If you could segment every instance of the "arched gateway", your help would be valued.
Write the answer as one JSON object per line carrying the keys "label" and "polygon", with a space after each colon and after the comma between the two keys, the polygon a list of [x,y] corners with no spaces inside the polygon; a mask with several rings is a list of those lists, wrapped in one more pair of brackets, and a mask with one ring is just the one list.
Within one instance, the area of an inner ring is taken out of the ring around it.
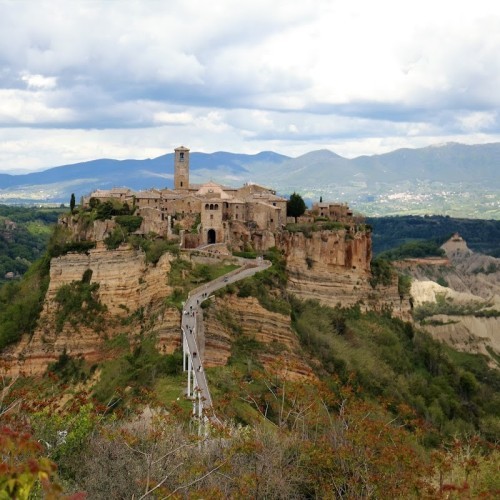
{"label": "arched gateway", "polygon": [[209,229],[207,233],[207,244],[212,244],[216,243],[216,233],[214,229]]}

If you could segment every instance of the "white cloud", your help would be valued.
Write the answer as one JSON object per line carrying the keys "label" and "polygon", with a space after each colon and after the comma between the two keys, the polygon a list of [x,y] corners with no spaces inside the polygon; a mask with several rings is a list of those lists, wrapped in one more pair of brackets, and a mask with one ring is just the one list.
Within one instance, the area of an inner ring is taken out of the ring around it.
{"label": "white cloud", "polygon": [[4,90],[0,89],[0,125],[6,126],[11,125],[25,124],[35,125],[42,123],[57,123],[66,122],[70,120],[73,114],[72,110],[61,107],[51,107],[46,97],[43,92],[32,92],[16,90]]}
{"label": "white cloud", "polygon": [[57,77],[48,77],[41,75],[34,75],[27,73],[21,74],[21,80],[24,81],[29,89],[38,89],[49,90],[55,88],[57,84]]}
{"label": "white cloud", "polygon": [[160,125],[176,125],[174,124],[183,125],[193,122],[193,117],[188,113],[184,112],[180,113],[162,112],[154,113],[153,121]]}
{"label": "white cloud", "polygon": [[122,158],[149,156],[154,150],[161,154],[182,143],[198,151],[228,150],[253,153],[261,149],[276,149],[285,154],[301,153],[320,147],[329,147],[344,155],[381,152],[398,145],[419,146],[451,139],[463,142],[496,140],[499,128],[500,82],[500,3],[495,0],[402,2],[398,0],[307,1],[229,0],[178,0],[160,1],[48,0],[33,2],[0,1],[0,125],[3,137],[10,136],[14,144],[24,144],[29,136],[31,146],[15,158],[4,142],[0,147],[0,169],[54,165],[99,156]]}
{"label": "white cloud", "polygon": [[458,121],[463,131],[468,132],[474,132],[479,131],[490,128],[498,123],[498,112],[471,112],[458,117]]}

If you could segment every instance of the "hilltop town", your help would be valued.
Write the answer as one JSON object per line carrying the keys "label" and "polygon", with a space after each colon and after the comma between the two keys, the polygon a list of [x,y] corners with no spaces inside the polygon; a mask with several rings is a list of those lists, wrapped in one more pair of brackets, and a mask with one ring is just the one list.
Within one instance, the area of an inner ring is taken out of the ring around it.
{"label": "hilltop town", "polygon": [[[240,188],[223,186],[212,181],[201,184],[190,184],[190,150],[183,146],[175,149],[174,162],[174,189],[157,189],[135,192],[127,188],[115,188],[108,190],[96,190],[82,200],[83,209],[94,208],[99,204],[123,204],[130,208],[135,215],[142,218],[142,223],[135,233],[146,235],[152,233],[162,237],[171,238],[180,237],[180,248],[194,248],[207,245],[213,245],[212,250],[224,251],[227,247],[243,250],[258,239],[258,250],[266,250],[275,245],[274,234],[283,228],[289,222],[295,222],[294,218],[287,218],[287,200],[279,195],[273,190],[254,183],[246,183]],[[315,203],[307,215],[300,221],[312,222],[315,216],[324,220],[348,222],[354,222],[353,214],[346,203]],[[102,239],[97,235],[96,240]]]}

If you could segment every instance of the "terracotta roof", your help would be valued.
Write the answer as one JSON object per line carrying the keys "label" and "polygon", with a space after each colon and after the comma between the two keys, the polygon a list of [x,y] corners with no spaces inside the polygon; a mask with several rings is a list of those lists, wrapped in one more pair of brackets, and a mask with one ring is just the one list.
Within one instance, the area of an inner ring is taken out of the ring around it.
{"label": "terracotta roof", "polygon": [[252,198],[257,199],[261,198],[262,199],[274,201],[287,201],[286,199],[277,195],[275,195],[271,193],[252,193],[251,196]]}
{"label": "terracotta roof", "polygon": [[131,192],[132,191],[128,188],[124,187],[114,187],[108,192],[112,193],[121,194],[126,194]]}
{"label": "terracotta roof", "polygon": [[135,197],[138,199],[161,199],[161,193],[153,191],[141,191],[135,193]]}

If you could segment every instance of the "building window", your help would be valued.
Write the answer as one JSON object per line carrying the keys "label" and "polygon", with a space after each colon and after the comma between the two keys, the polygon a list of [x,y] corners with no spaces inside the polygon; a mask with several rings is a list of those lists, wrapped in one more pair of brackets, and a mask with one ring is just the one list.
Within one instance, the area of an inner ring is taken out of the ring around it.
{"label": "building window", "polygon": [[273,202],[273,206],[276,206],[276,202]]}
{"label": "building window", "polygon": [[210,209],[209,208],[209,204],[206,204],[205,207],[206,210]]}
{"label": "building window", "polygon": [[210,210],[213,210],[214,207],[213,204],[210,204]]}
{"label": "building window", "polygon": [[182,180],[180,183],[180,187],[183,187],[183,183]]}
{"label": "building window", "polygon": [[218,208],[218,204],[215,204],[214,207],[215,210],[218,210],[219,206]]}
{"label": "building window", "polygon": [[180,152],[180,161],[184,161],[184,152]]}
{"label": "building window", "polygon": [[212,221],[214,217],[213,214],[210,214],[210,218]]}

